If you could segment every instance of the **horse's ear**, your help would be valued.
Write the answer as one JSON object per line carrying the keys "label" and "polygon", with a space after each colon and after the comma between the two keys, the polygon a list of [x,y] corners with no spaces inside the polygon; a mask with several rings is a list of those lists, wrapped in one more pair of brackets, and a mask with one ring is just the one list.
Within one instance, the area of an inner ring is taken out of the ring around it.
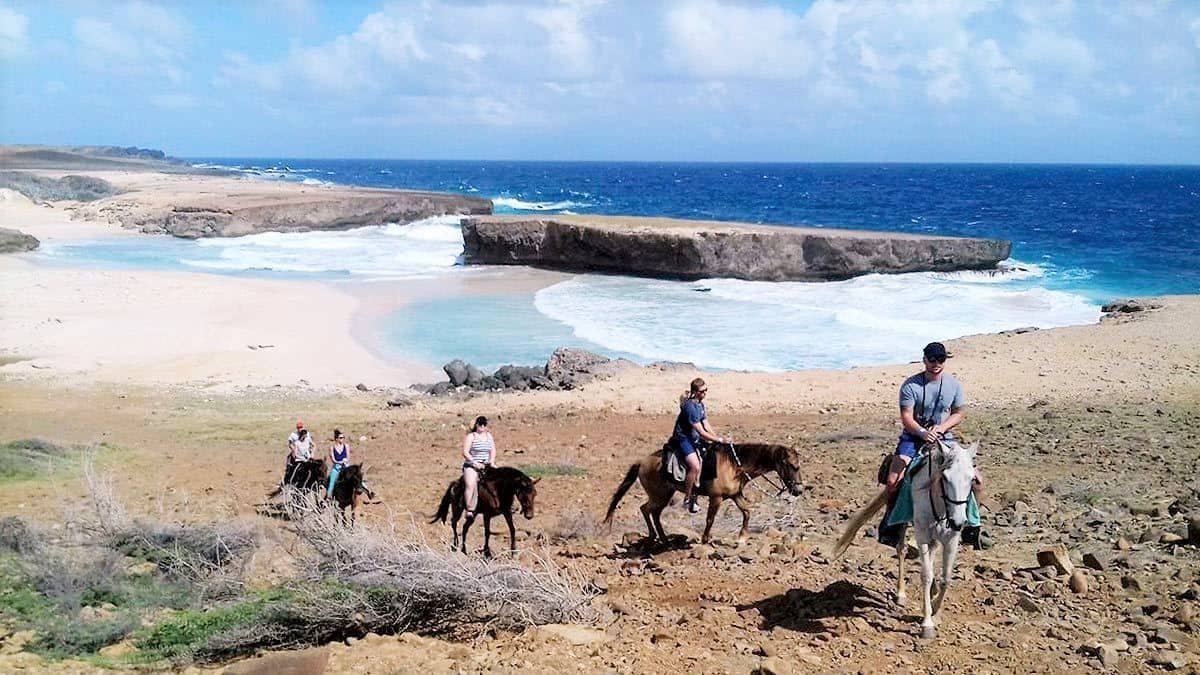
{"label": "horse's ear", "polygon": [[966,449],[968,454],[970,458],[974,461],[976,457],[979,445],[979,441],[973,441]]}
{"label": "horse's ear", "polygon": [[532,480],[531,484],[535,485],[543,478],[540,476]]}
{"label": "horse's ear", "polygon": [[362,466],[361,472],[364,477],[369,470],[371,468],[369,464],[364,464]]}

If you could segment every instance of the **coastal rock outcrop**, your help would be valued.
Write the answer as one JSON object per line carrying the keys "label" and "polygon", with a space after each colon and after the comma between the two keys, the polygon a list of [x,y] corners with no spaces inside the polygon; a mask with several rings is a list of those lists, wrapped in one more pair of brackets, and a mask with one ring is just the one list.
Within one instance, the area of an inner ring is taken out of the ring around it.
{"label": "coastal rock outcrop", "polygon": [[565,347],[555,350],[544,366],[504,365],[490,375],[485,375],[476,367],[459,359],[452,360],[443,366],[443,371],[447,374],[448,380],[429,385],[413,385],[415,389],[437,396],[449,395],[459,391],[515,391],[575,389],[594,379],[608,377],[624,368],[639,366],[625,359],[611,359],[582,349]]}
{"label": "coastal rock outcrop", "polygon": [[31,251],[36,249],[40,246],[40,241],[31,235],[12,229],[4,228],[0,228],[0,254]]}
{"label": "coastal rock outcrop", "polygon": [[1011,242],[1003,240],[928,236],[897,233],[610,216],[555,216],[547,218],[517,216],[466,218],[462,224],[466,262],[478,264],[517,264],[575,271],[595,271],[675,279],[722,278],[773,281],[837,280],[870,273],[974,270],[991,269],[1011,253]]}
{"label": "coastal rock outcrop", "polygon": [[490,214],[492,210],[491,200],[449,193],[268,184],[232,180],[219,184],[224,190],[218,194],[185,193],[170,195],[156,195],[140,190],[81,206],[81,215],[110,221],[148,233],[164,233],[183,238],[232,237],[268,231],[289,232],[320,230],[339,230],[392,223],[407,223],[434,216]]}

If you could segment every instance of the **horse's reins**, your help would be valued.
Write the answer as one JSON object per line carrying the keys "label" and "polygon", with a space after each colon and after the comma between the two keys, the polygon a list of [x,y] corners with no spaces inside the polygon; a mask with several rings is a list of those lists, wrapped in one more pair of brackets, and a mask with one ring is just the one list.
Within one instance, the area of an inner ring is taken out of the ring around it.
{"label": "horse's reins", "polygon": [[[944,472],[939,472],[940,483],[944,505],[943,514],[938,517],[932,492],[933,484],[933,471],[934,457],[932,452],[925,455],[928,471],[930,488],[928,494],[931,511],[936,518],[935,522],[948,522],[949,518],[949,507],[952,505],[964,505],[969,503],[970,494],[965,500],[954,500],[949,497],[946,488],[946,481]],[[944,447],[940,440],[936,444],[939,449]]]}

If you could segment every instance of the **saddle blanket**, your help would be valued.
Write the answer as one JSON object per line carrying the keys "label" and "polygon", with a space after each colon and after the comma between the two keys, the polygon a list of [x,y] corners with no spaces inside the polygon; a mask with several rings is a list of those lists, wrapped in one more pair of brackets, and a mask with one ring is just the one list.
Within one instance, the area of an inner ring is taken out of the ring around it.
{"label": "saddle blanket", "polygon": [[[682,489],[686,482],[686,464],[680,460],[677,448],[674,442],[668,441],[663,447],[662,475],[667,481],[675,484],[678,489]],[[699,449],[702,464],[700,480],[696,491],[701,494],[706,494],[708,484],[717,477],[716,458],[717,452],[710,446],[703,446]]]}
{"label": "saddle blanket", "polygon": [[[918,456],[911,463],[899,487],[895,503],[887,520],[886,526],[911,524],[913,516],[913,508],[911,484],[911,477],[926,459],[924,456]],[[973,527],[982,526],[977,502],[973,493],[969,497],[967,508],[967,525]]]}

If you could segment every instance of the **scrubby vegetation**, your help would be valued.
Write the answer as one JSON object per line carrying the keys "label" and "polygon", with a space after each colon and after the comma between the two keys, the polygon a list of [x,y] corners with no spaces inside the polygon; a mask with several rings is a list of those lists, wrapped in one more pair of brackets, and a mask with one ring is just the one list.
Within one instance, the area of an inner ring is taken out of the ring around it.
{"label": "scrubby vegetation", "polygon": [[537,464],[525,465],[518,467],[527,475],[531,478],[537,478],[551,476],[583,476],[587,474],[587,469],[573,464],[565,463],[556,463],[554,464]]}
{"label": "scrubby vegetation", "polygon": [[0,444],[0,482],[31,479],[52,474],[59,469],[74,464],[79,454],[78,450],[62,446],[39,439],[24,439]]}
{"label": "scrubby vegetation", "polygon": [[39,203],[64,200],[83,201],[92,201],[118,194],[122,191],[105,180],[87,176],[69,175],[56,179],[18,171],[0,171],[0,188],[12,189]]}
{"label": "scrubby vegetation", "polygon": [[261,526],[239,521],[192,524],[163,523],[129,517],[106,480],[85,460],[84,471],[93,504],[87,517],[51,534],[14,517],[0,520],[0,620],[19,630],[32,630],[36,636],[25,648],[50,658],[80,657],[108,665],[210,663],[223,661],[260,650],[304,647],[352,637],[408,631],[447,637],[474,637],[491,628],[519,630],[529,625],[589,619],[591,598],[581,579],[535,555],[524,565],[513,560],[487,561],[435,549],[415,534],[343,526],[329,511],[295,506],[287,522],[298,543],[299,568],[307,572],[266,589],[249,590],[244,581],[248,562],[262,544]]}

